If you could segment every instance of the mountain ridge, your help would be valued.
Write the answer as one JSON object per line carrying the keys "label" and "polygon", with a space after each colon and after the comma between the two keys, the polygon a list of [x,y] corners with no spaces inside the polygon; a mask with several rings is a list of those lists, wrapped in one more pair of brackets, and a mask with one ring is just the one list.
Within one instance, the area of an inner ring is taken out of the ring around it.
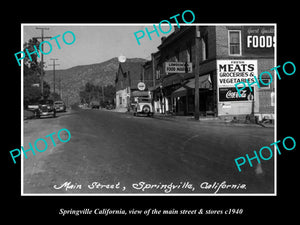
{"label": "mountain ridge", "polygon": [[[62,99],[69,105],[75,104],[80,102],[79,92],[83,89],[86,83],[89,82],[95,85],[105,86],[110,85],[115,85],[116,72],[117,72],[119,66],[119,62],[117,57],[115,57],[110,59],[103,62],[90,64],[86,65],[80,65],[72,67],[67,69],[55,70],[55,92],[59,94],[59,80],[61,77],[61,86],[62,94],[61,92]],[[54,83],[52,70],[46,70],[45,73],[44,80],[50,85],[51,93],[54,89],[53,84]],[[125,62],[146,62],[146,59],[138,58],[128,58]]]}

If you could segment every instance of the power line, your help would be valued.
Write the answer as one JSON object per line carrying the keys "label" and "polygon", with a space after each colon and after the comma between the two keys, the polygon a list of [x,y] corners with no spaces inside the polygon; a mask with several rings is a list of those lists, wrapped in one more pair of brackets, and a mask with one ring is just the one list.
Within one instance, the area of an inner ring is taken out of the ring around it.
{"label": "power line", "polygon": [[[43,58],[43,54],[41,54],[41,82],[40,80],[41,84],[41,96],[43,100],[43,78],[44,74],[43,69],[43,62],[44,62]],[[48,30],[51,28],[41,27],[36,27],[36,29],[40,29],[41,31],[41,37],[35,37],[33,38],[40,39],[41,39],[41,42],[43,42],[45,38],[46,39],[51,38],[53,37],[44,37],[44,30]],[[43,46],[43,44],[42,47],[42,52],[44,52],[43,49],[44,51]]]}
{"label": "power line", "polygon": [[[61,64],[56,64],[55,60],[59,60],[55,58],[53,58],[49,59],[53,61],[52,64],[50,64],[48,65],[53,67],[53,93],[55,93],[55,83],[56,85],[55,76],[55,66],[57,66]],[[60,78],[59,80],[59,85],[60,83]],[[59,90],[60,93],[60,88]],[[60,85],[58,86],[60,87]]]}

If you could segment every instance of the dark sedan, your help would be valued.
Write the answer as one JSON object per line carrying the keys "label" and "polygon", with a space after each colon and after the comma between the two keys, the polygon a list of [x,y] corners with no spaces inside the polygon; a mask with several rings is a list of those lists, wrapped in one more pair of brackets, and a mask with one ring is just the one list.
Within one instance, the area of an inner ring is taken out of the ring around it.
{"label": "dark sedan", "polygon": [[56,112],[65,112],[66,110],[66,106],[64,102],[62,101],[55,101],[54,104],[54,106],[56,110]]}
{"label": "dark sedan", "polygon": [[39,102],[39,106],[37,112],[37,117],[39,118],[43,117],[47,117],[52,116],[54,118],[56,115],[56,110],[54,106],[54,104],[52,100],[42,100]]}

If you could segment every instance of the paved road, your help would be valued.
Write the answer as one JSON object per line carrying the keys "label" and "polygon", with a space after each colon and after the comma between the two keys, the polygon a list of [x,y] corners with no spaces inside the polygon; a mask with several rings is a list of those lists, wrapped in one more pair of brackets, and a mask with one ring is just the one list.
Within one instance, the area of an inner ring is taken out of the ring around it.
{"label": "paved road", "polygon": [[[28,149],[28,142],[34,143],[37,138],[44,138],[49,134],[66,127],[71,133],[71,141],[63,143],[58,140],[57,136],[53,136],[56,146],[52,144],[50,138],[46,138],[49,145],[47,150],[34,156],[28,153],[28,159],[24,159],[24,193],[115,193],[168,193],[167,185],[174,184],[172,193],[231,193],[274,193],[273,160],[263,161],[261,167],[263,173],[257,174],[257,163],[254,162],[254,167],[244,166],[242,172],[238,172],[234,162],[235,158],[245,155],[273,142],[273,129],[243,125],[244,126],[218,124],[207,121],[202,122],[169,120],[155,118],[137,117],[127,114],[97,110],[72,110],[66,113],[58,114],[58,118],[52,118],[24,121],[24,147]],[[233,190],[230,186],[224,187],[225,181],[227,185],[237,185]],[[43,143],[39,142],[39,148],[43,149]],[[153,185],[149,190],[147,184]]]}

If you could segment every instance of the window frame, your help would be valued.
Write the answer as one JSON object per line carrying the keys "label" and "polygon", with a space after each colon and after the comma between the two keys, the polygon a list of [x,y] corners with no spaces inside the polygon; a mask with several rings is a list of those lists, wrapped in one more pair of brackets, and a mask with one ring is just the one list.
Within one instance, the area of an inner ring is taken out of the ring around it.
{"label": "window frame", "polygon": [[[271,85],[272,81],[270,84],[269,81],[270,83],[270,78],[262,78],[260,79],[264,81],[264,83],[269,83],[268,85],[264,85],[260,80],[259,78],[259,81],[260,89],[271,89]],[[266,81],[268,82],[265,82]]]}
{"label": "window frame", "polygon": [[[242,56],[242,41],[241,34],[241,30],[228,30],[228,55],[231,56]],[[239,34],[239,54],[231,54],[230,49],[231,45],[229,44],[231,44],[230,39],[230,33],[233,32],[238,32]]]}

